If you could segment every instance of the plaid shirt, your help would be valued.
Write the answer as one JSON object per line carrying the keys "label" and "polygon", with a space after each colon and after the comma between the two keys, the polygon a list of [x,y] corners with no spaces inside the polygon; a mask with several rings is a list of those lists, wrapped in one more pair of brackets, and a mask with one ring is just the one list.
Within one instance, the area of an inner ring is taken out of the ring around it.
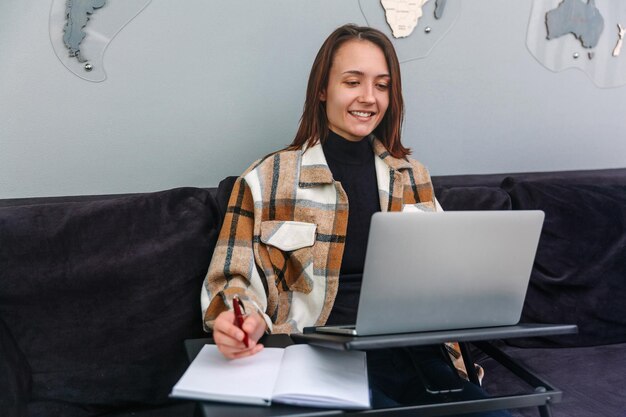
{"label": "plaid shirt", "polygon": [[[247,312],[260,311],[272,333],[302,332],[303,327],[324,324],[329,316],[337,293],[340,268],[344,248],[348,214],[348,200],[339,182],[334,182],[320,143],[305,150],[280,151],[256,162],[236,181],[228,204],[228,208],[208,272],[203,285],[201,299],[205,329],[210,330],[218,314],[230,308],[233,295],[237,294],[243,302]],[[438,209],[428,171],[418,161],[393,158],[378,139],[372,138],[372,145],[376,156],[375,163],[381,210],[386,211],[420,210],[431,211]]]}

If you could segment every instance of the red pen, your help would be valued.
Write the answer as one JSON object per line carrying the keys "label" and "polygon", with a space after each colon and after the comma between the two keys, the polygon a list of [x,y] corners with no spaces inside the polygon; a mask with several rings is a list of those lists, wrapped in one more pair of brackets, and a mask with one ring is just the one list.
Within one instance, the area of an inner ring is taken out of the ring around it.
{"label": "red pen", "polygon": [[[235,321],[237,326],[243,331],[243,327],[244,319],[241,308],[241,301],[237,295],[233,295],[233,305],[235,316]],[[247,348],[249,346],[249,342],[247,333],[244,330],[244,337],[243,342]]]}

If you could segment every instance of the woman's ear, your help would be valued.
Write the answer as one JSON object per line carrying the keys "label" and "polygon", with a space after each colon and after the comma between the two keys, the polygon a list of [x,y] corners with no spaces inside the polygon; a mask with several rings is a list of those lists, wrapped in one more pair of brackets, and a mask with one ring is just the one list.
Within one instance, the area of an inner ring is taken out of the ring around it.
{"label": "woman's ear", "polygon": [[324,89],[320,92],[319,99],[320,97],[320,101],[325,102],[326,100],[326,90]]}

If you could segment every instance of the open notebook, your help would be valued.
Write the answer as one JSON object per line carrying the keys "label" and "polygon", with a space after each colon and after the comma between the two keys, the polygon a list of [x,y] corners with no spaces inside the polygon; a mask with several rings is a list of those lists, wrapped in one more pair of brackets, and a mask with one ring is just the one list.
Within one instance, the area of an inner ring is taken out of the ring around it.
{"label": "open notebook", "polygon": [[173,389],[170,396],[190,399],[262,405],[269,405],[273,402],[295,405],[329,408],[362,409],[370,408],[370,404],[365,353],[358,351],[339,351],[305,345],[292,345],[285,348],[265,348],[254,356],[232,360],[225,359],[215,345],[205,345]]}

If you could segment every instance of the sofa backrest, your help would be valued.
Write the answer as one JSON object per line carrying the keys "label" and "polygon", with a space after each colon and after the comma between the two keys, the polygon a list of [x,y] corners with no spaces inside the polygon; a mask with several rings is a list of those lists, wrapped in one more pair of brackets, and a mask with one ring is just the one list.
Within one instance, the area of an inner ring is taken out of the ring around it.
{"label": "sofa backrest", "polygon": [[0,315],[29,364],[32,372],[32,399],[94,405],[151,404],[166,402],[171,388],[188,365],[183,344],[184,339],[203,336],[199,298],[200,290],[217,237],[219,217],[216,201],[208,190],[193,188],[180,188],[161,192],[76,200],[23,201],[0,208]]}
{"label": "sofa backrest", "polygon": [[626,342],[626,267],[626,169],[607,169],[603,170],[481,175],[432,177],[436,193],[445,210],[461,210],[486,209],[543,210],[546,215],[522,316],[522,322],[578,324],[579,330],[577,335],[560,336],[509,341],[513,344],[530,347],[571,346],[587,346]]}
{"label": "sofa backrest", "polygon": [[510,196],[514,210],[539,209],[544,211],[546,216],[523,312],[523,320],[529,322],[562,323],[578,324],[579,330],[577,335],[556,337],[545,340],[531,340],[519,341],[518,345],[531,346],[585,346],[626,342],[626,244],[626,169],[571,172],[565,173],[514,175],[503,180],[502,187]]}

